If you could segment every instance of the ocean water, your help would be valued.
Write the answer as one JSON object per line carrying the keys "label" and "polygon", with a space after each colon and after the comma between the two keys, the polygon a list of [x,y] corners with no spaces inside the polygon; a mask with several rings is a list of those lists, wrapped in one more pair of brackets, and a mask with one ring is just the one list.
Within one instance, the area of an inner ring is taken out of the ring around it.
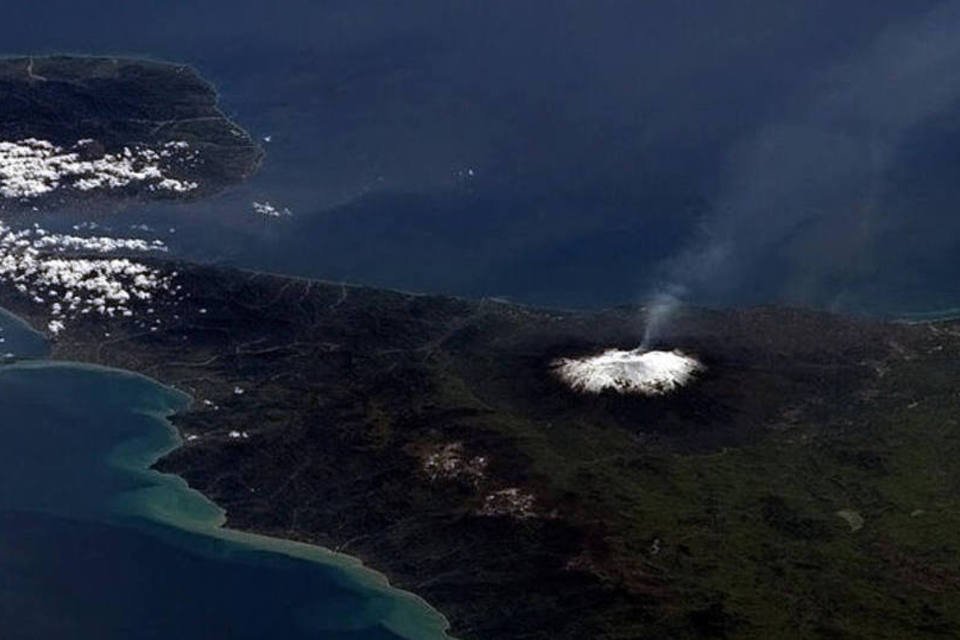
{"label": "ocean water", "polygon": [[9,363],[22,358],[40,358],[47,354],[48,348],[45,339],[19,318],[0,308],[0,364]]}
{"label": "ocean water", "polygon": [[[589,306],[642,302],[664,281],[685,283],[693,299],[714,304],[786,302],[877,313],[919,312],[960,306],[954,278],[960,265],[958,122],[957,52],[948,45],[960,37],[960,17],[954,0],[769,2],[708,0],[692,8],[667,0],[645,2],[528,0],[506,2],[292,0],[278,5],[250,0],[169,1],[39,0],[6,6],[0,41],[9,54],[72,52],[145,56],[190,63],[218,86],[225,111],[262,140],[268,154],[260,174],[248,184],[207,202],[189,206],[140,208],[101,222],[121,230],[134,223],[149,223],[181,256],[254,268],[419,291],[500,296],[538,305]],[[695,261],[675,269],[676,258],[690,252],[704,260],[721,248],[729,253],[727,269],[705,269]],[[294,212],[290,218],[269,221],[252,213],[252,201],[268,201]]]}
{"label": "ocean water", "polygon": [[445,619],[415,597],[388,587],[383,578],[350,559],[317,548],[222,529],[223,512],[176,477],[149,471],[150,462],[177,444],[179,440],[164,416],[187,405],[188,397],[148,379],[124,372],[29,358],[42,354],[42,344],[9,317],[1,320],[9,346],[26,359],[0,366],[0,574],[0,636],[5,639],[256,638],[383,640],[444,638]]}

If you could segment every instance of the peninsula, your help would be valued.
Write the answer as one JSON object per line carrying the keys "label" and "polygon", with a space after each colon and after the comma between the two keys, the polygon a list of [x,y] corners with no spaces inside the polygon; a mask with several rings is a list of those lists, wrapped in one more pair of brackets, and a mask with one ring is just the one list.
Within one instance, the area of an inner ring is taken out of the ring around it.
{"label": "peninsula", "polygon": [[215,89],[187,65],[108,57],[52,56],[0,58],[0,177],[0,211],[105,207],[122,201],[153,199],[188,199],[204,197],[245,179],[257,170],[263,154],[259,146],[218,108]]}

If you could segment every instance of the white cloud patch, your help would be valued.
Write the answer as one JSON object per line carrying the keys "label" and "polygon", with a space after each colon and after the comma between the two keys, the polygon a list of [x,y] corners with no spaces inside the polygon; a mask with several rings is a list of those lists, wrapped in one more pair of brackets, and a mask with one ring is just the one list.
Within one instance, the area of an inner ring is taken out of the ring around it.
{"label": "white cloud patch", "polygon": [[291,216],[292,214],[291,210],[287,208],[280,208],[269,202],[253,202],[252,206],[254,213],[264,216],[264,217],[275,218]]}
{"label": "white cloud patch", "polygon": [[171,290],[174,273],[168,274],[127,257],[91,257],[75,253],[96,254],[166,251],[164,244],[133,238],[85,237],[49,233],[35,225],[31,228],[15,231],[0,221],[0,282],[9,283],[36,304],[46,306],[50,320],[46,328],[55,335],[63,331],[71,320],[83,315],[96,314],[111,317],[132,317],[138,307],[149,306],[158,294]]}
{"label": "white cloud patch", "polygon": [[131,252],[147,252],[152,251],[167,252],[166,244],[159,240],[150,241],[137,238],[117,238],[105,236],[87,237],[47,233],[38,228],[34,231],[37,235],[32,242],[32,246],[38,249],[52,250],[61,253],[70,251],[90,253]]}
{"label": "white cloud patch", "polygon": [[181,141],[169,141],[154,149],[142,146],[126,147],[118,153],[107,153],[92,159],[83,151],[95,141],[82,139],[68,149],[34,137],[15,141],[0,141],[0,197],[15,199],[31,199],[65,188],[83,191],[116,189],[133,184],[143,184],[150,190],[177,193],[192,191],[199,186],[196,182],[178,179],[166,174],[164,170],[175,162],[197,162],[197,151],[191,151],[188,143]]}

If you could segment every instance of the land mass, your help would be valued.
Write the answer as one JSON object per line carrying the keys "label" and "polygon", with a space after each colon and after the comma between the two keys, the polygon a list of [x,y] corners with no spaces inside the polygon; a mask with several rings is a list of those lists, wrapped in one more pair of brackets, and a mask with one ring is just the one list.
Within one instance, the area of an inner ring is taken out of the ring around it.
{"label": "land mass", "polygon": [[[230,527],[323,545],[359,557],[445,612],[459,638],[911,637],[949,635],[960,628],[960,569],[956,555],[960,476],[955,382],[960,361],[960,326],[950,323],[909,325],[862,321],[809,311],[769,308],[740,311],[685,310],[676,320],[666,345],[694,354],[708,367],[692,385],[662,397],[575,393],[550,372],[554,358],[636,346],[643,336],[639,310],[625,308],[593,313],[540,310],[491,301],[415,295],[211,267],[156,262],[154,268],[176,273],[180,296],[156,304],[149,328],[126,318],[79,317],[55,338],[52,356],[139,371],[189,392],[196,403],[174,419],[186,442],[159,463],[226,508]],[[0,304],[43,328],[47,310],[9,287],[0,287]]]}
{"label": "land mass", "polygon": [[[157,462],[226,508],[230,527],[326,546],[358,557],[443,611],[459,639],[848,638],[955,637],[960,629],[960,447],[956,382],[960,373],[960,322],[899,325],[794,309],[680,310],[655,348],[682,350],[702,365],[685,385],[663,395],[576,392],[557,376],[554,361],[637,347],[643,339],[643,309],[621,308],[589,313],[538,309],[499,302],[411,294],[156,259],[166,247],[142,240],[64,235],[0,220],[0,303],[52,338],[52,357],[132,369],[189,392],[196,402],[174,418],[184,445]],[[0,70],[0,209],[22,212],[66,204],[108,206],[139,198],[194,198],[245,178],[259,164],[260,149],[216,108],[215,92],[188,67],[140,61],[64,57],[6,59]]]}
{"label": "land mass", "polygon": [[208,196],[251,176],[258,168],[264,152],[243,129],[235,124],[218,108],[216,90],[187,65],[111,57],[45,56],[0,58],[0,211],[102,207],[130,200],[161,199],[193,199]]}

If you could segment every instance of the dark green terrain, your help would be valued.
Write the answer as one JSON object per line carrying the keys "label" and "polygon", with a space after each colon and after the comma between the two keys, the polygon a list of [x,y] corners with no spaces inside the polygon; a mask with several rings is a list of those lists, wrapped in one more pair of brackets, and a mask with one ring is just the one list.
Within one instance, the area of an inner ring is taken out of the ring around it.
{"label": "dark green terrain", "polygon": [[[494,302],[416,295],[173,263],[183,298],[156,306],[163,323],[158,331],[141,330],[133,320],[76,319],[54,344],[54,357],[106,364],[145,373],[194,394],[194,407],[174,420],[188,441],[158,463],[227,508],[230,526],[325,545],[362,558],[448,615],[458,638],[951,638],[960,633],[960,466],[958,390],[960,375],[960,326],[948,322],[918,325],[888,324],[791,309],[763,308],[741,311],[685,310],[663,344],[701,357],[708,369],[689,387],[662,398],[570,393],[548,368],[553,358],[639,344],[643,315],[636,308],[584,313],[539,310]],[[0,304],[43,326],[43,310],[4,286]]]}
{"label": "dark green terrain", "polygon": [[[143,185],[130,185],[109,196],[114,202],[118,195],[130,199],[194,199],[208,196],[249,177],[258,169],[263,153],[260,147],[219,109],[217,92],[189,66],[170,63],[110,57],[43,56],[0,58],[0,141],[11,142],[34,138],[67,148],[84,139],[92,141],[84,150],[85,159],[97,159],[107,153],[122,153],[124,148],[140,146],[156,147],[170,141],[184,141],[198,153],[197,160],[182,164],[168,162],[164,168],[168,176],[197,182],[198,187],[190,192],[176,193],[145,189]],[[99,192],[82,192],[71,189],[58,189],[55,193],[24,201],[0,198],[0,210],[9,210],[57,207],[102,207],[110,202]]]}

